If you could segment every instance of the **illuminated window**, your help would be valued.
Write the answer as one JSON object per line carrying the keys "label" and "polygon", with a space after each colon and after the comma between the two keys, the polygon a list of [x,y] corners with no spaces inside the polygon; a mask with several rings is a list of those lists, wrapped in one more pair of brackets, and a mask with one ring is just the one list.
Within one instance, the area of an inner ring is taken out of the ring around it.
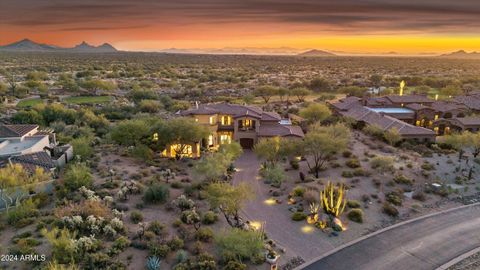
{"label": "illuminated window", "polygon": [[198,122],[200,120],[197,118],[195,118],[195,122]]}
{"label": "illuminated window", "polygon": [[223,144],[230,144],[231,142],[231,135],[227,134],[224,134],[220,135],[220,143]]}
{"label": "illuminated window", "polygon": [[435,134],[437,134],[438,136],[439,132],[439,127],[434,127]]}
{"label": "illuminated window", "polygon": [[417,120],[416,122],[416,126],[420,126],[420,120]]}
{"label": "illuminated window", "polygon": [[213,135],[209,135],[208,140],[208,144],[209,146],[213,146],[214,144],[214,139]]}
{"label": "illuminated window", "polygon": [[434,118],[434,120],[436,120],[440,117],[439,116],[437,113]]}
{"label": "illuminated window", "polygon": [[193,155],[193,149],[191,145],[179,144],[173,144],[175,145],[171,145],[170,150],[172,158],[173,157],[178,157],[176,156],[183,157],[192,157]]}
{"label": "illuminated window", "polygon": [[209,121],[209,122],[211,125],[215,124],[215,117],[214,116],[210,116]]}
{"label": "illuminated window", "polygon": [[152,140],[155,142],[158,141],[159,138],[158,133],[154,133],[153,136]]}
{"label": "illuminated window", "polygon": [[231,125],[231,120],[232,120],[230,116],[222,116],[221,121],[222,125]]}

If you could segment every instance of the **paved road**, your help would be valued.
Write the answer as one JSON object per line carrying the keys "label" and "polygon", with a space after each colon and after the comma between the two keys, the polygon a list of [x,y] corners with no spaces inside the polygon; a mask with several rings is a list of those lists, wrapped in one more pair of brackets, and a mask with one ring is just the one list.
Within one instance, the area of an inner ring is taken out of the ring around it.
{"label": "paved road", "polygon": [[260,162],[252,151],[246,150],[244,154],[236,161],[235,165],[238,170],[234,175],[233,181],[234,185],[243,182],[249,184],[256,193],[256,198],[246,204],[242,212],[243,216],[252,221],[265,222],[265,230],[268,236],[276,241],[279,246],[286,248],[287,252],[281,259],[284,260],[288,257],[299,256],[308,261],[335,248],[329,241],[325,240],[325,237],[316,230],[310,233],[302,232],[299,224],[292,221],[286,209],[285,201],[280,205],[268,205],[264,201],[271,198],[268,192],[270,188],[264,184],[258,175],[258,171],[260,167]]}
{"label": "paved road", "polygon": [[365,239],[323,258],[303,268],[307,270],[320,270],[324,269],[333,270],[384,270],[404,270],[432,270],[465,253],[480,246],[480,204],[432,216],[399,226]]}

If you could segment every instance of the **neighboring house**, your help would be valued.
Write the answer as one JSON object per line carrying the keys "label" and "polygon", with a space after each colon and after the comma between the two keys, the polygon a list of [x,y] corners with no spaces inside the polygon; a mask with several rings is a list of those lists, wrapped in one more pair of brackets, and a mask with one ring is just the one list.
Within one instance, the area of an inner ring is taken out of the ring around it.
{"label": "neighboring house", "polygon": [[4,166],[9,163],[21,164],[26,169],[30,172],[34,172],[36,167],[41,167],[47,171],[53,172],[57,167],[62,167],[73,158],[73,148],[69,145],[58,146],[53,132],[49,131],[40,131],[38,125],[0,125],[0,164]]}
{"label": "neighboring house", "polygon": [[476,93],[468,96],[460,96],[455,98],[450,101],[439,101],[430,99],[423,95],[388,96],[380,97],[367,97],[363,99],[355,97],[347,97],[336,102],[330,104],[333,110],[340,114],[343,114],[353,108],[364,107],[381,114],[389,116],[415,126],[427,128],[432,130],[438,135],[448,134],[452,131],[460,131],[464,130],[477,131],[476,123],[480,121],[480,117],[476,116],[466,117],[469,113],[480,111],[480,94]]}
{"label": "neighboring house", "polygon": [[[193,109],[180,112],[180,115],[194,118],[199,123],[207,126],[210,131],[208,138],[190,147],[188,155],[192,157],[200,157],[200,147],[211,148],[215,148],[221,145],[235,141],[239,142],[242,147],[246,149],[251,149],[258,140],[263,137],[272,137],[279,136],[284,137],[303,138],[304,134],[302,130],[299,126],[293,125],[289,119],[282,119],[276,112],[266,112],[257,107],[223,103],[209,104],[200,105]],[[166,151],[166,156],[174,156],[175,150],[175,146],[169,146]]]}

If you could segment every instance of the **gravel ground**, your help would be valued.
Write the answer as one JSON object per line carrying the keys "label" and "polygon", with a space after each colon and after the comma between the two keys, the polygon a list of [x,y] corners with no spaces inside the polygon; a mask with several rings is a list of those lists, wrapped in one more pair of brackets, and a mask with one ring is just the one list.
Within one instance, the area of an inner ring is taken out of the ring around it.
{"label": "gravel ground", "polygon": [[480,252],[478,252],[450,267],[446,270],[475,270],[480,269]]}

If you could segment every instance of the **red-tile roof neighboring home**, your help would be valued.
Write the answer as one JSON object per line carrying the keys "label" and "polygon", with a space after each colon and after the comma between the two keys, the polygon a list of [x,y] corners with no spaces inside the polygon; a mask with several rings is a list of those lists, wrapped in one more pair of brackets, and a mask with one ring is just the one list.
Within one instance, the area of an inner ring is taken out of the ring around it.
{"label": "red-tile roof neighboring home", "polygon": [[384,97],[369,97],[364,100],[364,104],[363,105],[370,107],[390,106],[393,105],[392,102]]}
{"label": "red-tile roof neighboring home", "polygon": [[380,113],[375,112],[365,107],[355,107],[348,111],[342,113],[342,115],[355,119],[357,121],[362,121],[370,125],[375,125],[379,127],[384,131],[396,128],[402,136],[409,136],[409,137],[417,135],[422,136],[426,135],[431,136],[435,136],[435,132],[431,130],[421,127],[414,126],[409,124],[390,116]]}
{"label": "red-tile roof neighboring home", "polygon": [[38,125],[0,125],[0,138],[19,137],[21,137],[31,132],[39,127]]}
{"label": "red-tile roof neighboring home", "polygon": [[423,105],[423,104],[416,103],[412,103],[404,106],[415,111],[426,110],[431,110],[433,111],[434,109],[428,106]]}
{"label": "red-tile roof neighboring home", "polygon": [[222,114],[231,115],[235,118],[237,117],[248,116],[260,119],[262,116],[263,111],[259,108],[251,106],[246,106],[234,104],[224,103],[218,103],[214,104],[204,104],[200,105],[196,108],[180,112],[181,115],[201,115]]}
{"label": "red-tile roof neighboring home", "polygon": [[361,106],[361,98],[351,96],[339,100],[336,102],[329,103],[336,109],[339,110],[348,110],[353,107],[356,106]]}
{"label": "red-tile roof neighboring home", "polygon": [[260,125],[259,129],[258,136],[263,137],[273,137],[277,136],[286,137],[290,136],[302,138],[304,137],[304,134],[301,128],[302,127],[290,125],[283,125],[276,123],[272,123],[270,124],[264,124]]}
{"label": "red-tile roof neighboring home", "polygon": [[435,101],[434,100],[429,98],[425,95],[405,95],[401,96],[397,95],[389,95],[391,96],[386,96],[384,97],[393,103],[432,103]]}
{"label": "red-tile roof neighboring home", "polygon": [[470,109],[478,111],[480,111],[480,94],[474,94],[470,95],[458,96],[452,100],[456,102],[464,105]]}
{"label": "red-tile roof neighboring home", "polygon": [[466,127],[473,126],[480,126],[480,117],[478,116],[469,116],[471,117],[453,118],[451,119],[457,121]]}
{"label": "red-tile roof neighboring home", "polygon": [[45,171],[49,171],[55,168],[57,166],[56,165],[49,154],[45,152],[41,151],[42,152],[38,152],[10,157],[10,162],[16,164],[21,164],[24,168],[29,169],[34,169],[30,172],[34,172],[35,168],[36,167],[40,167],[44,169]]}
{"label": "red-tile roof neighboring home", "polygon": [[439,101],[435,101],[435,102],[431,104],[431,106],[435,111],[442,112],[447,112],[457,110],[462,111],[462,110],[466,111],[468,109],[465,105],[453,102]]}

